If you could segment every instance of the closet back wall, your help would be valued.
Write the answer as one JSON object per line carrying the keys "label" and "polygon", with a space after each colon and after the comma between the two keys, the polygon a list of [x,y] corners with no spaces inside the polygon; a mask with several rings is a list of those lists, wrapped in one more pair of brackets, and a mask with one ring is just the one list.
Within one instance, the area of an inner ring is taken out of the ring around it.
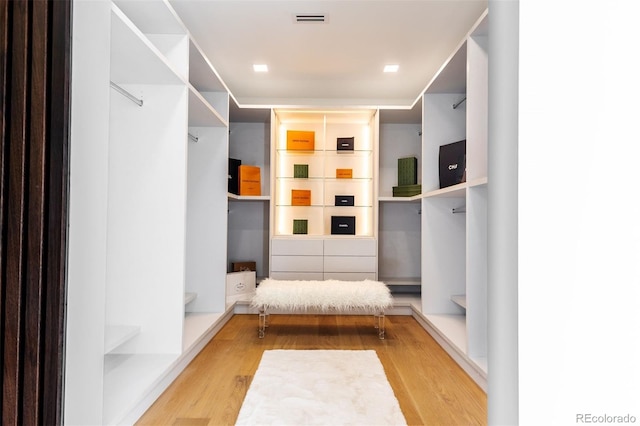
{"label": "closet back wall", "polygon": [[[229,262],[248,261],[256,261],[256,277],[268,277],[269,269],[269,202],[262,200],[241,200],[229,199],[228,229],[228,246],[227,250]],[[261,192],[263,196],[269,195],[270,188],[269,179],[271,175],[270,166],[270,123],[231,122],[229,138],[229,157],[241,160],[243,165],[252,165],[260,167],[261,177]]]}

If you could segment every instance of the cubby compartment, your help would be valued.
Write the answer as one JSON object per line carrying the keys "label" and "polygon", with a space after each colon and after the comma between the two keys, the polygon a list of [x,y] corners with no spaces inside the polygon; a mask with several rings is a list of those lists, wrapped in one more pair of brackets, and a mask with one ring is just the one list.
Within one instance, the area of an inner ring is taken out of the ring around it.
{"label": "cubby compartment", "polygon": [[[423,139],[422,259],[422,313],[447,350],[460,361],[462,366],[481,386],[486,387],[487,373],[487,222],[488,218],[487,197],[490,184],[487,177],[488,119],[488,58],[487,39],[488,17],[486,11],[423,95],[424,130]],[[461,140],[466,140],[465,179],[460,183],[442,188],[439,179],[439,154],[440,146]]]}
{"label": "cubby compartment", "polygon": [[421,217],[422,209],[420,199],[422,194],[408,197],[393,196],[393,188],[399,185],[399,159],[416,158],[416,184],[422,185],[422,103],[418,100],[411,110],[380,110],[379,169],[379,198],[378,243],[379,279],[389,285],[394,294],[409,294],[419,299],[421,288]]}
{"label": "cubby compartment", "polygon": [[[256,262],[256,276],[257,282],[269,275],[269,234],[270,212],[271,141],[270,112],[260,111],[251,117],[252,121],[234,121],[234,116],[230,117],[230,123],[229,148],[228,157],[239,160],[244,164],[260,167],[261,177],[261,196],[242,196],[234,194],[228,194],[229,199],[228,210],[227,265],[228,271],[232,271],[231,264],[235,262],[252,261]],[[293,179],[293,163],[287,169]],[[261,119],[253,118],[257,114]]]}

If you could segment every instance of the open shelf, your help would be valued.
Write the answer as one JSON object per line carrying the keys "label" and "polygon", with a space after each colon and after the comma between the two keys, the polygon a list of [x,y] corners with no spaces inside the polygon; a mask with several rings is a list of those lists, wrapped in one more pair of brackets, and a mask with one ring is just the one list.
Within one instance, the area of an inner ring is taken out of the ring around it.
{"label": "open shelf", "polygon": [[466,295],[452,295],[451,298],[452,301],[461,307],[465,309],[467,308],[466,297]]}
{"label": "open shelf", "polygon": [[185,305],[191,302],[197,298],[197,293],[193,292],[186,292],[184,298],[184,303]]}
{"label": "open shelf", "polygon": [[487,186],[488,184],[488,178],[486,177],[481,177],[483,178],[478,178],[467,182],[467,187],[469,188],[473,188]]}
{"label": "open shelf", "polygon": [[216,323],[223,315],[223,313],[198,313],[190,312],[185,314],[183,333],[183,352],[188,351],[206,331]]}
{"label": "open shelf", "polygon": [[439,197],[446,198],[444,197],[451,198],[464,197],[467,186],[466,182],[462,183],[443,188],[434,190],[427,192],[422,195],[423,198]]}
{"label": "open shelf", "polygon": [[467,338],[466,319],[465,315],[445,314],[426,314],[425,317],[442,335],[447,341],[458,349],[463,353],[467,353]]}
{"label": "open shelf", "polygon": [[421,277],[379,277],[379,281],[383,282],[389,286],[406,286],[421,285]]}
{"label": "open shelf", "polygon": [[379,197],[378,200],[380,202],[415,202],[420,200],[423,196],[422,194],[419,194],[414,196],[408,197],[392,197],[394,196],[389,197],[387,196],[383,197]]}
{"label": "open shelf", "polygon": [[143,398],[153,387],[158,379],[166,372],[174,361],[178,358],[178,354],[111,354],[105,356],[104,369],[103,424],[118,424]]}
{"label": "open shelf", "polygon": [[173,10],[166,1],[160,0],[146,0],[143,2],[136,0],[112,0],[142,32],[146,34],[186,34],[186,30]]}
{"label": "open shelf", "polygon": [[184,84],[183,80],[173,69],[164,56],[132,22],[127,18],[117,6],[112,5],[112,23],[111,34],[112,38],[111,71],[111,80],[117,84]]}
{"label": "open shelf", "polygon": [[126,342],[130,340],[140,333],[140,326],[132,325],[114,325],[105,327],[105,353],[107,354]]}
{"label": "open shelf", "polygon": [[232,200],[245,201],[268,201],[270,200],[270,196],[266,195],[254,196],[243,196],[231,193],[227,194],[228,199]]}
{"label": "open shelf", "polygon": [[189,85],[189,127],[226,127],[226,121],[209,103],[193,86]]}

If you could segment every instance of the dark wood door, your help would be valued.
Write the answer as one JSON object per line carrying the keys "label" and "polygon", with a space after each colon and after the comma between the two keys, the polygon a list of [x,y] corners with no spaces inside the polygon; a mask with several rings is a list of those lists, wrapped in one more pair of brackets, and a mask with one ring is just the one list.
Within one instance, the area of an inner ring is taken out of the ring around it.
{"label": "dark wood door", "polygon": [[71,0],[0,0],[0,106],[2,111],[0,125],[0,280],[1,286],[0,345],[2,388],[1,423],[7,425],[60,424],[62,420],[64,354],[66,235],[67,221],[71,4]]}

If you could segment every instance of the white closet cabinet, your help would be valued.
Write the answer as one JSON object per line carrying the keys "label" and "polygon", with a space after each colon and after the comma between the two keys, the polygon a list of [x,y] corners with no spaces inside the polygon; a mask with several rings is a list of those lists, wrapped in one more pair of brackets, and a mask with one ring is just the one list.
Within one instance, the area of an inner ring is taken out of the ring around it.
{"label": "white closet cabinet", "polygon": [[379,174],[379,216],[378,247],[379,279],[389,285],[395,293],[419,293],[421,270],[421,195],[409,197],[393,197],[393,187],[398,185],[398,158],[416,157],[418,165],[418,185],[422,182],[421,170],[422,160],[422,126],[421,101],[411,110],[404,111],[394,110],[380,110]]}
{"label": "white closet cabinet", "polygon": [[[487,201],[488,183],[487,179],[488,67],[487,34],[488,18],[486,11],[464,41],[423,94],[423,141],[422,256],[422,312],[438,340],[473,378],[486,388],[487,368],[486,354],[487,340]],[[440,189],[438,171],[439,146],[466,139],[466,182]]]}
{"label": "white closet cabinet", "polygon": [[[377,278],[377,249],[378,215],[377,192],[378,146],[379,115],[377,110],[334,110],[318,111],[281,109],[272,112],[272,159],[270,232],[271,238],[270,276],[279,279],[331,279],[356,280]],[[287,131],[314,132],[314,147],[308,150],[294,150],[287,147]],[[332,231],[332,220],[345,217],[354,222],[340,225],[353,227],[352,234],[342,235]],[[299,190],[311,192],[307,206],[294,202],[294,193]],[[338,138],[353,138],[351,149],[343,150],[338,147]],[[296,177],[294,172],[300,165],[308,170],[304,177]],[[296,233],[294,223],[304,221],[306,232]],[[340,199],[351,197],[351,201],[345,205],[340,204]]]}
{"label": "white closet cabinet", "polygon": [[[269,222],[270,178],[271,174],[270,165],[270,120],[264,121],[231,121],[229,139],[229,157],[241,160],[242,164],[260,167],[261,175],[261,196],[242,196],[228,193],[229,203],[228,221],[227,266],[231,271],[231,262],[256,261],[256,276],[258,281],[269,275]],[[270,116],[270,113],[263,112],[263,116]]]}
{"label": "white closet cabinet", "polygon": [[226,220],[226,171],[228,142],[228,93],[168,3],[160,0],[143,1],[78,1],[74,3],[71,140],[68,316],[65,391],[65,421],[70,424],[100,424],[133,423],[206,342],[224,316],[226,257]]}

